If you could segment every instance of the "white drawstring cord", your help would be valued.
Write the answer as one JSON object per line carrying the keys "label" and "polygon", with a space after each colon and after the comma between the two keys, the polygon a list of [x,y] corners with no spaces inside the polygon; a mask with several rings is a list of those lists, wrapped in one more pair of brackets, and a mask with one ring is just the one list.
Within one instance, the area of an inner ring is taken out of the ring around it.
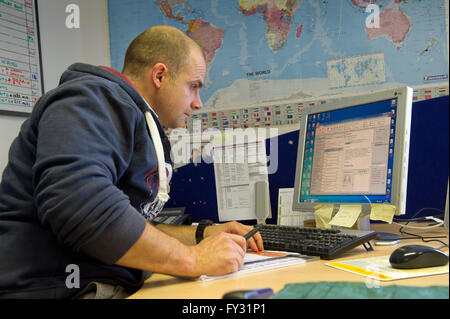
{"label": "white drawstring cord", "polygon": [[166,166],[163,147],[159,133],[155,122],[151,114],[150,110],[145,112],[146,123],[149,129],[152,140],[155,147],[156,154],[158,163],[158,167],[159,185],[157,194],[153,202],[145,204],[144,209],[144,213],[148,218],[155,217],[158,212],[163,208],[165,203],[169,200],[168,189],[168,184],[166,172]]}

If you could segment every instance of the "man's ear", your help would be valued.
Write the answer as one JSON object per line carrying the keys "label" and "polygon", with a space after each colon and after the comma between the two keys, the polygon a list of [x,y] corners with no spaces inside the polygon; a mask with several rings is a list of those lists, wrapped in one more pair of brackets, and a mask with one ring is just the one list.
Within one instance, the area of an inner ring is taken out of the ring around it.
{"label": "man's ear", "polygon": [[160,88],[163,81],[167,78],[168,74],[168,69],[166,65],[162,63],[156,63],[151,70],[151,79],[154,84],[156,88]]}

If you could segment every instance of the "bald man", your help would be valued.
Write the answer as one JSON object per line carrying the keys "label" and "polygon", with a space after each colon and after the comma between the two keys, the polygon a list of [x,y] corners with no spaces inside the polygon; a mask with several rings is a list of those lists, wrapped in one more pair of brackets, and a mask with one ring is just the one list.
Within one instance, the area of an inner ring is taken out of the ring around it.
{"label": "bald man", "polygon": [[256,251],[264,249],[261,237],[258,233],[246,242],[244,236],[252,227],[235,222],[216,225],[202,224],[198,226],[153,225],[152,219],[160,212],[168,198],[167,172],[171,171],[170,146],[161,126],[172,128],[182,127],[192,112],[203,107],[199,92],[203,84],[206,71],[205,59],[201,48],[180,30],[166,26],[156,26],[147,30],[134,39],[127,50],[122,73],[110,68],[77,63],[70,66],[62,75],[59,86],[41,97],[11,146],[8,164],[4,171],[0,187],[0,298],[123,298],[139,289],[152,272],[192,277],[203,275],[221,275],[237,271],[242,264],[247,246]]}

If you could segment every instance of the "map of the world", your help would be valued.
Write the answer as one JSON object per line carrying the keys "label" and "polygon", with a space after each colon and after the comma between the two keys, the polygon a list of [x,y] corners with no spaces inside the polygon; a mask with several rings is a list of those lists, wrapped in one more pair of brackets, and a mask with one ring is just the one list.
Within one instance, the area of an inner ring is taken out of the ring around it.
{"label": "map of the world", "polygon": [[112,67],[121,70],[126,49],[133,38],[151,26],[163,24],[177,27],[199,43],[206,55],[208,68],[204,88],[201,93],[205,108],[230,108],[284,100],[317,98],[399,85],[417,86],[432,83],[448,82],[448,0],[256,0],[109,0],[108,4]]}

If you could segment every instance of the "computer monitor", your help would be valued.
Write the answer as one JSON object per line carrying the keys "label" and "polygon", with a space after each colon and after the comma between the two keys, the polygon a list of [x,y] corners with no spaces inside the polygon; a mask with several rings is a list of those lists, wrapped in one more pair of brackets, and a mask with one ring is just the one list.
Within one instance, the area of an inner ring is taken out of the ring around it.
{"label": "computer monitor", "polygon": [[395,205],[398,214],[404,214],[406,207],[409,141],[412,107],[412,88],[403,87],[343,98],[334,103],[315,106],[304,111],[300,126],[293,203],[293,211],[313,212],[316,205],[325,203],[338,205],[343,204],[361,204],[363,211],[370,212],[370,204],[386,204]]}

